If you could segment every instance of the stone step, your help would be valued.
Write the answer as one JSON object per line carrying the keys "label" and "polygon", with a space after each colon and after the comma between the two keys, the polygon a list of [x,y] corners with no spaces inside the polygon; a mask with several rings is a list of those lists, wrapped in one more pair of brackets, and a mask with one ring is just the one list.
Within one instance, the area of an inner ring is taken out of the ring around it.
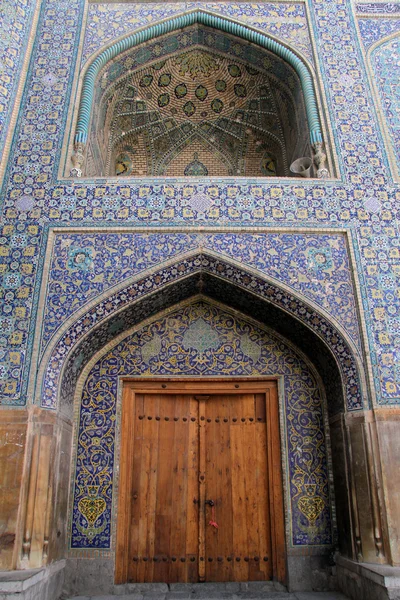
{"label": "stone step", "polygon": [[[118,597],[128,600],[212,600],[218,599],[233,600],[347,600],[345,596],[337,592],[288,592],[283,589],[279,590],[273,589],[273,585],[265,585],[265,581],[254,584],[169,584],[129,584],[122,586],[115,586],[114,595],[90,596],[78,596],[66,600],[114,600]],[[135,591],[128,590],[128,585],[141,587]],[[231,586],[235,591],[229,591],[227,586]]]}

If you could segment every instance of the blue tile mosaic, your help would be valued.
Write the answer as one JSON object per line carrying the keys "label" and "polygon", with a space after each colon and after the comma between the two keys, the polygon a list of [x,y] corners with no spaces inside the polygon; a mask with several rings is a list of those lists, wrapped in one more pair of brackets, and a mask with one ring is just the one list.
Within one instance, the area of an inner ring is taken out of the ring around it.
{"label": "blue tile mosaic", "polygon": [[[214,257],[199,254],[191,257],[184,258],[140,278],[107,296],[102,300],[77,317],[62,334],[43,361],[44,374],[41,384],[41,406],[45,408],[58,408],[60,393],[63,404],[70,402],[77,379],[84,366],[96,350],[105,345],[119,333],[137,321],[143,310],[137,306],[139,300],[144,299],[149,306],[158,289],[161,295],[168,297],[168,285],[178,282],[183,287],[193,273],[210,274],[218,279],[212,287],[218,288],[218,280],[224,280],[241,289],[247,290],[287,313],[303,323],[323,340],[334,356],[340,369],[347,411],[363,408],[363,396],[355,352],[333,324],[297,297],[257,275]],[[161,299],[158,310],[165,307],[165,299]],[[224,291],[221,295],[229,302],[229,298]],[[268,305],[264,305],[264,312],[268,310]],[[63,378],[63,368],[65,364],[65,373]]]}
{"label": "blue tile mosaic", "polygon": [[[2,218],[0,241],[0,273],[6,282],[19,281],[18,287],[7,287],[2,293],[0,345],[1,403],[20,405],[26,403],[26,388],[35,336],[35,324],[48,228],[53,226],[74,227],[78,225],[105,227],[129,225],[143,227],[165,226],[282,227],[345,228],[353,233],[353,251],[360,280],[368,348],[371,359],[378,404],[400,402],[399,360],[400,356],[400,338],[397,328],[398,297],[400,192],[398,185],[393,182],[367,77],[363,54],[350,1],[335,0],[309,4],[309,30],[318,47],[319,60],[316,73],[326,97],[340,177],[333,181],[251,180],[217,180],[206,186],[200,180],[84,181],[61,181],[57,177],[67,113],[69,108],[84,7],[83,0],[44,0],[26,86],[21,103],[5,179],[1,192]],[[392,3],[362,4],[362,11],[376,12],[393,15]],[[248,5],[247,24],[272,15],[260,5],[255,9]],[[23,233],[23,245],[16,247],[11,240]],[[168,16],[169,4],[165,3],[158,16]],[[386,110],[389,123],[394,103]],[[151,12],[152,4],[141,6]],[[193,198],[202,198],[200,205]]]}
{"label": "blue tile mosaic", "polygon": [[351,337],[354,343],[360,348],[360,337],[357,321],[356,306],[345,236],[338,234],[260,234],[256,235],[227,233],[213,234],[182,233],[170,234],[109,233],[79,234],[56,234],[49,274],[42,330],[42,352],[61,324],[76,311],[96,296],[160,263],[186,253],[207,250],[232,259],[279,282],[284,283],[327,311],[333,319],[338,321]]}
{"label": "blue tile mosaic", "polygon": [[363,43],[366,50],[370,49],[373,45],[388,36],[400,30],[400,18],[398,17],[386,18],[388,19],[380,18],[365,18],[359,17],[358,20],[359,27]]}
{"label": "blue tile mosaic", "polygon": [[[284,416],[288,454],[288,489],[291,507],[290,540],[293,546],[331,545],[332,539],[329,482],[321,395],[314,377],[304,360],[280,339],[240,317],[230,314],[211,304],[200,302],[182,308],[152,322],[126,338],[108,352],[92,367],[84,386],[79,419],[79,430],[76,462],[71,539],[71,548],[110,548],[112,543],[112,507],[115,478],[114,462],[118,378],[122,376],[165,376],[184,375],[193,377],[218,375],[235,376],[251,375],[256,376],[283,375],[285,394]],[[97,510],[93,512],[94,500]]]}
{"label": "blue tile mosaic", "polygon": [[[373,68],[381,102],[385,107],[385,112],[386,120],[391,137],[392,147],[396,157],[396,163],[400,165],[400,92],[398,83],[400,80],[400,33],[397,37],[379,46],[371,52],[370,62]],[[398,22],[400,32],[400,18]]]}
{"label": "blue tile mosaic", "polygon": [[0,155],[2,154],[11,114],[24,58],[35,6],[35,3],[28,0],[2,0],[0,8],[0,129]]}
{"label": "blue tile mosaic", "polygon": [[[291,46],[301,53],[313,63],[313,54],[306,16],[305,5],[301,3],[272,3],[254,4],[187,2],[184,8],[185,12],[198,8],[223,15],[243,24],[249,24],[278,38]],[[88,25],[86,29],[82,55],[82,65],[86,62],[91,55],[112,41],[128,34],[135,29],[148,25],[162,19],[173,16],[182,12],[182,3],[155,3],[151,5],[140,4],[90,4],[88,12]]]}

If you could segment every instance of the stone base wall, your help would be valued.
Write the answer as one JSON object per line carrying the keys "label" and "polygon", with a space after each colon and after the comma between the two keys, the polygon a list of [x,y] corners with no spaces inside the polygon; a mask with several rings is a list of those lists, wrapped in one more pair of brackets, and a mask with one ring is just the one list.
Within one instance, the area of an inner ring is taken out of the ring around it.
{"label": "stone base wall", "polygon": [[358,563],[342,557],[338,557],[337,562],[337,583],[338,589],[347,595],[352,600],[400,600],[400,568],[396,567],[375,565],[364,563]]}
{"label": "stone base wall", "polygon": [[114,590],[114,558],[95,558],[91,559],[79,558],[68,558],[66,562],[65,577],[63,591],[63,595],[67,598],[76,595],[101,595],[112,594]]}
{"label": "stone base wall", "polygon": [[[77,595],[93,595],[118,594],[123,586],[114,586],[114,558],[95,558],[91,559],[79,558],[68,558],[66,563],[63,593],[66,597]],[[292,592],[299,591],[328,591],[337,589],[335,570],[331,563],[329,555],[320,555],[288,556],[288,590]],[[166,584],[151,584],[157,587]],[[149,586],[150,584],[137,584]]]}
{"label": "stone base wall", "polygon": [[308,556],[288,556],[287,561],[288,583],[288,590],[291,592],[304,591],[329,591],[337,589],[335,570],[330,555],[315,554]]}
{"label": "stone base wall", "polygon": [[47,567],[40,569],[20,571],[12,571],[0,573],[0,596],[1,600],[58,600],[61,596],[64,580],[65,560],[60,560]]}

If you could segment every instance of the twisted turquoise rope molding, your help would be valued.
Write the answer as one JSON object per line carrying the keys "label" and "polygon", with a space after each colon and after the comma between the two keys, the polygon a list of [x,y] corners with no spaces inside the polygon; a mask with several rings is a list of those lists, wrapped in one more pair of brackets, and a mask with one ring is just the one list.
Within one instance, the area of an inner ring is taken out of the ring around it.
{"label": "twisted turquoise rope molding", "polygon": [[245,26],[199,10],[190,13],[175,17],[144,29],[121,40],[102,52],[89,66],[84,77],[75,136],[75,142],[86,143],[87,139],[96,78],[100,70],[111,60],[123,52],[144,42],[197,23],[212,27],[234,35],[256,44],[269,50],[285,60],[294,68],[300,79],[305,99],[306,109],[310,130],[310,137],[311,145],[322,141],[322,135],[312,78],[308,69],[301,59],[290,50],[266,35],[252,30]]}

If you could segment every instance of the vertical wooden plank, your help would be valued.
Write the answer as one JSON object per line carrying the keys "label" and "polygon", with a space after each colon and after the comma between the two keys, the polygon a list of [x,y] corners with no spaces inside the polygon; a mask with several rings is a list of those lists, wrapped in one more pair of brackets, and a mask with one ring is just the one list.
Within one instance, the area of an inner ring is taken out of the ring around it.
{"label": "vertical wooden plank", "polygon": [[275,578],[284,583],[286,580],[286,561],[285,548],[284,525],[283,496],[280,437],[279,426],[278,397],[276,384],[271,386],[266,394],[268,445],[268,458],[269,470],[271,518],[271,530],[273,565],[273,573]]}
{"label": "vertical wooden plank", "polygon": [[150,442],[151,436],[149,430],[150,427],[148,418],[149,414],[149,405],[147,395],[144,395],[144,400],[142,417],[142,444],[141,459],[139,467],[139,512],[138,535],[138,552],[139,558],[137,570],[137,578],[138,582],[145,582],[148,570],[147,565],[149,557],[149,529],[152,525],[151,520],[151,516],[148,509],[149,505],[149,498],[151,482],[150,465],[151,456],[150,447]]}
{"label": "vertical wooden plank", "polygon": [[177,395],[176,399],[175,418],[175,431],[176,449],[173,488],[174,520],[170,539],[174,540],[173,550],[177,559],[175,563],[175,576],[173,581],[180,582],[186,582],[187,565],[186,564],[186,534],[187,512],[187,476],[189,427],[187,421],[183,421],[183,418],[188,418],[188,397],[183,395]]}
{"label": "vertical wooden plank", "polygon": [[255,417],[257,422],[260,422],[265,423],[266,421],[266,403],[265,394],[259,393],[255,395]]}
{"label": "vertical wooden plank", "polygon": [[156,529],[157,497],[157,484],[159,469],[158,461],[159,453],[159,423],[156,419],[159,408],[159,394],[150,394],[146,396],[148,408],[146,412],[148,412],[147,421],[148,426],[149,464],[149,488],[147,502],[148,526],[148,560],[146,564],[146,581],[152,582],[156,580],[157,564],[154,560],[155,552],[155,540],[158,533]]}
{"label": "vertical wooden plank", "polygon": [[205,512],[206,490],[205,480],[206,474],[206,449],[205,426],[206,413],[205,410],[205,397],[203,396],[196,397],[199,404],[199,408],[198,412],[199,416],[199,581],[204,583],[206,571],[205,558],[206,554],[205,543]]}
{"label": "vertical wooden plank", "polygon": [[249,399],[252,405],[252,413],[241,426],[242,430],[243,470],[245,496],[244,503],[244,509],[247,516],[246,522],[247,532],[246,530],[247,538],[243,548],[244,555],[242,558],[246,566],[246,576],[249,581],[262,579],[262,575],[259,568],[259,558],[260,554],[258,525],[258,510],[259,504],[265,504],[265,490],[260,490],[261,494],[258,494],[259,472],[264,466],[266,461],[263,461],[261,457],[257,455],[255,414],[254,407],[254,397],[252,394]]}
{"label": "vertical wooden plank", "polygon": [[129,581],[138,581],[138,576],[139,562],[135,561],[134,556],[141,560],[141,552],[139,536],[140,512],[141,496],[142,492],[140,479],[141,475],[141,465],[143,441],[144,394],[135,394],[134,410],[132,415],[133,421],[132,431],[134,432],[134,439],[132,451],[132,488],[131,486],[132,493],[131,498],[132,502],[131,515],[131,519],[129,531],[131,547],[128,559],[130,567],[130,574]]}
{"label": "vertical wooden plank", "polygon": [[242,396],[236,396],[238,421],[232,425],[231,433],[232,437],[232,483],[233,505],[233,521],[234,525],[233,532],[234,575],[234,581],[247,581],[248,571],[247,565],[244,561],[244,555],[247,554],[247,521],[245,479],[245,467],[243,449],[243,438],[245,431],[245,425],[242,421],[246,412],[247,405],[243,407]]}
{"label": "vertical wooden plank", "polygon": [[[260,395],[263,405],[263,408],[257,413],[258,403],[256,403],[256,414],[261,415],[261,420],[256,422],[255,428],[256,432],[255,438],[258,467],[258,475],[256,483],[259,497],[257,503],[257,513],[259,533],[259,544],[260,560],[259,567],[263,574],[263,579],[268,580],[272,578],[271,543],[270,503],[268,479],[269,480],[267,442],[266,407],[266,401],[265,394]],[[262,420],[262,414],[264,414],[264,420]]]}
{"label": "vertical wooden plank", "polygon": [[216,538],[218,544],[215,552],[217,559],[215,574],[216,581],[230,581],[232,577],[232,561],[228,561],[229,556],[231,559],[232,549],[233,514],[232,507],[232,485],[231,462],[230,433],[230,420],[231,406],[233,398],[231,395],[224,395],[220,397],[220,402],[216,399],[219,406],[219,410],[215,411],[218,419],[218,423],[215,429],[217,437],[216,441],[218,450],[217,463],[216,494],[216,520],[219,526]]}
{"label": "vertical wooden plank", "polygon": [[[217,471],[218,457],[218,447],[217,442],[219,423],[216,423],[218,412],[219,403],[215,396],[211,396],[207,401],[205,405],[205,414],[206,466],[206,493],[205,516],[205,559],[206,581],[217,581],[217,572],[218,536],[219,530],[210,525],[210,521],[217,518],[217,512],[221,506],[221,500],[218,495],[218,475]],[[206,503],[210,501],[214,502],[214,507]]]}
{"label": "vertical wooden plank", "polygon": [[[233,565],[231,560],[232,546],[232,491],[231,468],[230,425],[231,395],[212,395],[206,404],[206,443],[207,447],[206,458],[206,499],[211,499],[215,502],[214,509],[207,505],[205,525],[206,531],[206,581],[228,581],[232,579]],[[218,529],[209,524],[212,519],[218,523]]]}
{"label": "vertical wooden plank", "polygon": [[159,470],[157,484],[157,510],[155,524],[157,533],[155,541],[155,554],[158,559],[156,571],[158,581],[163,582],[169,582],[170,558],[170,540],[172,517],[173,511],[175,511],[173,504],[171,480],[171,476],[173,471],[173,464],[174,454],[172,450],[173,444],[173,439],[172,434],[174,421],[173,420],[175,404],[175,396],[163,395],[160,399],[158,414],[155,418],[159,417],[159,432],[158,465]]}
{"label": "vertical wooden plank", "polygon": [[199,482],[198,478],[199,466],[199,410],[198,403],[193,396],[188,396],[188,427],[189,431],[188,446],[187,495],[187,513],[186,536],[187,581],[193,583],[198,581],[198,550],[199,528]]}
{"label": "vertical wooden plank", "polygon": [[131,504],[133,461],[133,449],[134,437],[133,432],[135,420],[134,419],[134,391],[126,384],[123,389],[121,429],[121,436],[120,457],[119,461],[120,467],[119,490],[118,515],[117,528],[116,553],[115,583],[125,583],[128,579],[128,559],[130,555],[129,544],[131,513]]}

